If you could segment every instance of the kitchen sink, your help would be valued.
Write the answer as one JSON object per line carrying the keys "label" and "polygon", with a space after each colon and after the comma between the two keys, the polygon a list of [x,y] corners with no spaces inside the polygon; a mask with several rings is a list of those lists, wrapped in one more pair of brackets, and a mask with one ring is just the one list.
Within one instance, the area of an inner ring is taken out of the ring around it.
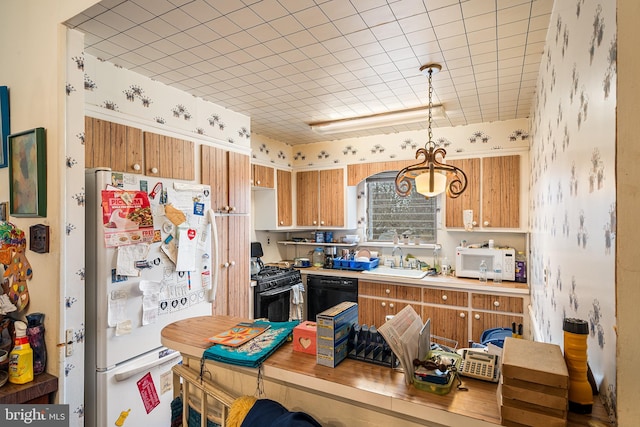
{"label": "kitchen sink", "polygon": [[427,275],[427,271],[418,270],[414,269],[396,268],[385,266],[380,266],[373,269],[363,271],[363,274],[377,275],[382,276],[389,276],[409,278],[416,279],[421,279]]}

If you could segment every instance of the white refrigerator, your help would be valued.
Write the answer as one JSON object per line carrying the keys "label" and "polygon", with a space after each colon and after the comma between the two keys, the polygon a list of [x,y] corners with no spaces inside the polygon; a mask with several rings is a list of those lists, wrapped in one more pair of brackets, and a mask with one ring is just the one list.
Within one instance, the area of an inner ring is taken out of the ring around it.
{"label": "white refrigerator", "polygon": [[85,176],[86,240],[85,388],[85,423],[87,427],[118,426],[169,426],[171,418],[170,403],[173,397],[171,367],[180,361],[180,354],[161,346],[161,329],[176,320],[212,314],[210,295],[215,295],[216,272],[211,269],[215,265],[217,236],[210,206],[210,187],[193,183],[113,172],[107,169],[88,169]]}

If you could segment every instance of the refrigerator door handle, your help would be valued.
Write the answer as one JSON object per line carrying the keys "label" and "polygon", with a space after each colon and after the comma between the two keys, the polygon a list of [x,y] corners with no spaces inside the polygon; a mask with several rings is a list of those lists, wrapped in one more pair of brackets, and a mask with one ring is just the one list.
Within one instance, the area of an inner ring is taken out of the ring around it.
{"label": "refrigerator door handle", "polygon": [[161,366],[178,361],[181,357],[181,355],[178,351],[173,354],[143,365],[134,367],[126,371],[118,373],[114,375],[116,381],[120,382],[124,381],[137,374],[148,371],[153,368]]}
{"label": "refrigerator door handle", "polygon": [[209,218],[209,222],[212,228],[212,237],[211,239],[213,256],[212,257],[212,275],[213,273],[211,288],[209,291],[208,301],[211,302],[215,301],[216,296],[217,292],[218,276],[219,272],[219,249],[218,234],[217,225],[215,220],[216,214],[213,209],[209,209],[208,213]]}

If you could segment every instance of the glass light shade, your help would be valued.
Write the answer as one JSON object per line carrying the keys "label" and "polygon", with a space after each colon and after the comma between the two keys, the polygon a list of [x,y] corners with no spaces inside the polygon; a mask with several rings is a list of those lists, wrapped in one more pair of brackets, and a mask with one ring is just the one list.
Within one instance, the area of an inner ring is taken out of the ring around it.
{"label": "glass light shade", "polygon": [[421,194],[427,197],[432,197],[444,192],[446,188],[447,178],[445,174],[435,171],[433,175],[434,180],[433,191],[430,190],[430,173],[428,172],[423,173],[415,177],[415,181],[416,191]]}

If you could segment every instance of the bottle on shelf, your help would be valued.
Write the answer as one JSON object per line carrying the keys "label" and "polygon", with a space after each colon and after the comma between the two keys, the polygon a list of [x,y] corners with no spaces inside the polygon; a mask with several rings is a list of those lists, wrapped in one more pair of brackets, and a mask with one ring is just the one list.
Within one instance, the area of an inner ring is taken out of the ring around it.
{"label": "bottle on shelf", "polygon": [[522,251],[518,251],[516,255],[515,274],[515,281],[521,283],[527,283],[527,276],[526,257]]}
{"label": "bottle on shelf", "polygon": [[479,281],[482,282],[487,282],[487,265],[484,259],[483,259],[480,264],[479,267]]}
{"label": "bottle on shelf", "polygon": [[9,356],[9,382],[16,384],[24,384],[34,380],[33,365],[33,351],[29,343],[29,340],[26,334],[27,326],[23,321],[15,321],[15,345]]}
{"label": "bottle on shelf", "polygon": [[494,269],[493,282],[496,283],[501,283],[502,281],[502,267],[500,263],[496,262],[494,265]]}

